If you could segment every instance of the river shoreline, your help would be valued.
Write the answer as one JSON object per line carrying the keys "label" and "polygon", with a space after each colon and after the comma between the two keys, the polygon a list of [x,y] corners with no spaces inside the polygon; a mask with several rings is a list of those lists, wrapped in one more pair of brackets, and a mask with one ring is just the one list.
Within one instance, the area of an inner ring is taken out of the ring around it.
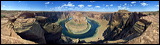
{"label": "river shoreline", "polygon": [[68,20],[64,20],[60,22],[60,24],[63,28],[62,32],[63,34],[72,38],[77,38],[81,39],[91,37],[95,34],[96,28],[98,28],[99,24],[98,26],[97,22],[93,21],[95,20],[89,20],[92,22],[88,22],[92,24],[91,28],[87,33],[81,34],[72,34],[68,32],[65,26],[65,22]]}
{"label": "river shoreline", "polygon": [[[92,18],[88,18],[87,16],[87,18],[92,20],[96,22],[98,22],[96,23],[100,26],[96,28],[98,29],[95,30],[95,34],[93,36],[81,39],[77,38],[72,38],[71,36],[71,39],[79,39],[80,41],[91,42],[96,42],[102,40],[104,40],[103,33],[106,29],[108,26],[103,24],[107,23],[109,23],[105,20],[99,20]],[[65,19],[60,19],[61,21],[60,22],[64,20],[67,20]],[[63,33],[62,35],[64,35]],[[69,37],[68,35],[67,37]],[[106,23],[104,23],[104,22],[105,22]],[[94,39],[94,40],[93,41],[93,39]]]}

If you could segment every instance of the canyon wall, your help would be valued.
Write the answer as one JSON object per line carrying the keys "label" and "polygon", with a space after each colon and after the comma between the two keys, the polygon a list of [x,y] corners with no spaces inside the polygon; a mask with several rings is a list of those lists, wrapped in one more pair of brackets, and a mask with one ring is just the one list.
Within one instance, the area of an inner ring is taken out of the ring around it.
{"label": "canyon wall", "polygon": [[[137,37],[138,37],[144,33],[148,27],[152,22],[149,21],[145,19],[143,19],[141,18],[148,15],[143,14],[140,12],[124,12],[126,13],[122,12],[124,13],[120,12],[116,12],[112,14],[106,14],[105,17],[107,21],[108,19],[109,23],[106,25],[110,25],[109,26],[106,30],[103,35],[107,41],[104,42],[105,43],[110,43],[108,41],[114,41],[122,39],[126,41],[122,41],[121,43],[123,43],[131,40]],[[140,39],[143,40],[145,39]],[[146,41],[148,41],[147,39]],[[118,43],[117,41],[116,43]]]}
{"label": "canyon wall", "polygon": [[[22,44],[37,44],[35,43],[42,44],[46,44],[46,43],[48,44],[53,43],[51,44],[56,43],[58,43],[57,39],[58,40],[60,40],[61,37],[62,27],[59,25],[53,23],[56,22],[58,19],[59,18],[62,16],[60,14],[62,13],[55,13],[57,14],[53,13],[51,13],[45,12],[47,13],[39,12],[34,13],[36,12],[22,12],[18,14],[19,15],[4,17],[6,18],[0,18],[2,19],[6,19],[0,22],[4,22],[9,23],[11,24],[6,24],[6,26],[8,25],[12,27],[9,27],[13,29],[11,31],[13,30],[15,34],[19,35],[15,37],[19,37],[16,39],[20,38],[21,40],[18,41],[23,41],[23,39],[25,42],[21,43],[23,42],[14,41],[15,40],[14,38],[13,42],[9,42],[11,43],[5,41],[6,39],[2,41],[3,42],[3,41],[7,43],[3,43],[4,44],[17,44],[17,43]],[[3,30],[0,31],[3,33],[4,33],[8,34],[5,32],[3,32]],[[1,23],[1,25],[4,24],[6,23]],[[25,40],[29,40],[30,41],[26,41]],[[8,40],[11,41],[12,41],[13,40]],[[14,42],[16,42],[16,43],[12,43]],[[4,28],[0,28],[2,29]],[[3,37],[5,37],[4,35]],[[32,41],[34,42],[31,42]]]}

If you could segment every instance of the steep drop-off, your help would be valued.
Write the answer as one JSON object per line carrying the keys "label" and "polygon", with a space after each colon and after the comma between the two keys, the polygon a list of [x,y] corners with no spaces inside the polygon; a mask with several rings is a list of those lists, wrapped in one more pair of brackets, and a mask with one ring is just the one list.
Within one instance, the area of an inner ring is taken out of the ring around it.
{"label": "steep drop-off", "polygon": [[[112,41],[121,39],[126,40],[124,42],[128,41],[141,35],[147,28],[147,27],[152,23],[148,21],[143,19],[139,19],[143,16],[147,16],[141,13],[136,12],[126,13],[121,13],[117,12],[113,14],[111,14],[111,18],[109,20],[109,24],[108,22],[109,27],[107,29],[104,33],[103,35],[105,38],[105,40]],[[110,43],[108,42],[106,41],[106,43]],[[107,18],[106,20],[108,20]]]}

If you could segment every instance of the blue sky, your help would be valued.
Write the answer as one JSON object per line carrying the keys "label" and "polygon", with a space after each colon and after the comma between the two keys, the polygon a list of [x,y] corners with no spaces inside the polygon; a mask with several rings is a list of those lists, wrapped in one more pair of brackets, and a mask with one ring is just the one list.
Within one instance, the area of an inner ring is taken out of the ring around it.
{"label": "blue sky", "polygon": [[1,10],[22,10],[37,11],[66,11],[70,10],[77,11],[92,11],[107,12],[113,12],[124,9],[126,10],[133,11],[158,11],[159,9],[159,1],[1,1]]}

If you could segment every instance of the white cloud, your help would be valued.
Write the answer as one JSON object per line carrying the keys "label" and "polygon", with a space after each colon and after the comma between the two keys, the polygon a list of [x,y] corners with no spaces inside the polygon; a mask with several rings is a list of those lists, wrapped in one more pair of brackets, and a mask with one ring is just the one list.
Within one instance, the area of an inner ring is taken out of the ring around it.
{"label": "white cloud", "polygon": [[117,6],[120,7],[122,6]]}
{"label": "white cloud", "polygon": [[73,8],[69,8],[67,9],[73,10]]}
{"label": "white cloud", "polygon": [[135,3],[134,6],[136,5]]}
{"label": "white cloud", "polygon": [[109,6],[113,6],[113,4],[112,4]]}
{"label": "white cloud", "polygon": [[142,2],[144,3],[139,3],[143,6],[147,6],[149,4]]}
{"label": "white cloud", "polygon": [[63,7],[59,6],[57,7],[53,8],[55,9],[62,10]]}
{"label": "white cloud", "polygon": [[6,7],[6,5],[1,5],[1,7]]}
{"label": "white cloud", "polygon": [[61,7],[65,6],[74,7],[76,5],[74,5],[70,2],[68,2],[68,4],[61,5],[63,6]]}
{"label": "white cloud", "polygon": [[137,2],[135,1],[130,2],[133,4]]}
{"label": "white cloud", "polygon": [[126,6],[128,4],[126,3],[124,3],[124,5],[121,6]]}
{"label": "white cloud", "polygon": [[156,7],[159,7],[159,5],[156,5]]}
{"label": "white cloud", "polygon": [[68,4],[63,4],[62,2],[63,5],[52,8],[52,10],[57,10],[61,11],[66,10],[75,10],[75,6],[74,8],[75,4],[74,6],[71,2],[66,3]]}
{"label": "white cloud", "polygon": [[86,8],[86,10],[94,10],[94,8]]}
{"label": "white cloud", "polygon": [[22,1],[17,1],[20,2]]}
{"label": "white cloud", "polygon": [[64,7],[67,8],[69,7]]}
{"label": "white cloud", "polygon": [[84,5],[80,4],[81,5],[77,5],[80,7],[84,7]]}
{"label": "white cloud", "polygon": [[134,5],[129,5],[132,6]]}
{"label": "white cloud", "polygon": [[107,8],[109,5],[106,5]]}
{"label": "white cloud", "polygon": [[80,7],[76,7],[74,8],[78,8]]}
{"label": "white cloud", "polygon": [[94,7],[100,8],[100,6],[96,6]]}
{"label": "white cloud", "polygon": [[91,7],[93,5],[88,5],[86,6]]}
{"label": "white cloud", "polygon": [[118,6],[118,9],[123,10],[127,10],[130,9],[125,6]]}
{"label": "white cloud", "polygon": [[51,2],[47,2],[44,4],[49,4]]}
{"label": "white cloud", "polygon": [[127,3],[126,3],[123,5],[127,5]]}
{"label": "white cloud", "polygon": [[94,1],[89,1],[92,2],[96,2]]}

